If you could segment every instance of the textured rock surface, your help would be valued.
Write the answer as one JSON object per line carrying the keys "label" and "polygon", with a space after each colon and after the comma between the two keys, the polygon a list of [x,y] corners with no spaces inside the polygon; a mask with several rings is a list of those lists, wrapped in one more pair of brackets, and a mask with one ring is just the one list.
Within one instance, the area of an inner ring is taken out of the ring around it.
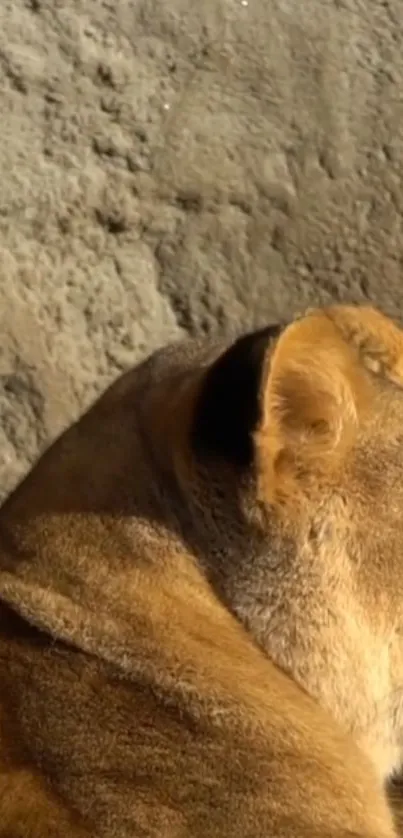
{"label": "textured rock surface", "polygon": [[44,446],[75,416],[114,375],[153,348],[185,331],[201,332],[263,322],[328,299],[374,300],[399,317],[403,296],[403,190],[403,21],[400,0],[248,0],[122,0],[2,0],[0,7],[0,174],[0,496],[4,496]]}

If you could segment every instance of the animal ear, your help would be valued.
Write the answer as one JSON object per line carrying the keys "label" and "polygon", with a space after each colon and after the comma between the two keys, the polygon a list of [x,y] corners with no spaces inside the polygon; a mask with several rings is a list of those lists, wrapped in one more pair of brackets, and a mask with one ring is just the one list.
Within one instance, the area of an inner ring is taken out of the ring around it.
{"label": "animal ear", "polygon": [[254,459],[254,444],[253,435],[262,420],[262,381],[264,380],[268,357],[273,343],[281,332],[283,325],[272,325],[266,328],[243,336],[237,340],[208,368],[203,377],[195,406],[192,430],[192,444],[195,451],[203,457],[211,457],[220,459],[240,468],[246,468],[251,465]]}
{"label": "animal ear", "polygon": [[281,475],[320,469],[326,470],[341,462],[349,446],[353,443],[362,413],[369,401],[370,381],[356,350],[326,311],[317,310],[286,327],[274,326],[244,336],[231,345],[204,374],[196,402],[192,427],[193,448],[204,456],[210,455],[242,468],[255,467],[264,481],[275,485]]}
{"label": "animal ear", "polygon": [[347,452],[355,440],[362,415],[369,401],[371,384],[368,375],[361,365],[356,350],[345,339],[335,324],[324,311],[317,311],[290,325],[279,339],[272,356],[262,395],[262,420],[255,434],[256,456],[260,487],[266,499],[274,498],[276,491],[284,493],[295,488],[295,483],[304,475],[330,471],[343,463]]}

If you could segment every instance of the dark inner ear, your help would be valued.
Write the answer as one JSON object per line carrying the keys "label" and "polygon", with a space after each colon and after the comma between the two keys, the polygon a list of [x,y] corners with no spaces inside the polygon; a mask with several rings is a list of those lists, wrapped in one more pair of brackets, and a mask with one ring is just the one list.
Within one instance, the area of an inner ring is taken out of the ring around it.
{"label": "dark inner ear", "polygon": [[270,342],[279,336],[285,326],[279,324],[275,324],[241,337],[222,354],[209,370],[203,383],[196,408],[192,432],[192,441],[195,452],[200,455],[219,457],[241,468],[247,468],[253,461],[253,448],[252,435],[258,424],[260,416],[259,394],[264,361]]}

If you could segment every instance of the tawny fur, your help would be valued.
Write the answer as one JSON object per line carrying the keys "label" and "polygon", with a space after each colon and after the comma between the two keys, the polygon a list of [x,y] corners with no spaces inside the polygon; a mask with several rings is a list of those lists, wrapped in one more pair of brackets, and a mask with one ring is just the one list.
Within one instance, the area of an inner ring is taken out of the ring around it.
{"label": "tawny fur", "polygon": [[[384,788],[402,761],[403,695],[403,331],[372,308],[335,307],[310,313],[286,327],[255,332],[227,346],[188,343],[166,348],[120,379],[42,458],[0,510],[0,838],[4,838],[385,838],[397,835]],[[391,794],[399,823],[400,793]]]}

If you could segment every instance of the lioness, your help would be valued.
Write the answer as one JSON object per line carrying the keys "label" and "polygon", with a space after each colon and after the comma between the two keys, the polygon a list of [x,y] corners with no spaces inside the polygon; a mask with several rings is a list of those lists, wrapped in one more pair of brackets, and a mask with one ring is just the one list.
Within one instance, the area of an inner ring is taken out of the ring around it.
{"label": "lioness", "polygon": [[337,306],[311,312],[286,327],[271,327],[243,336],[229,346],[184,343],[162,350],[116,382],[80,421],[55,442],[0,511],[0,838],[302,838],[392,838],[396,833],[384,790],[385,781],[401,763],[403,720],[403,331],[373,308]]}

